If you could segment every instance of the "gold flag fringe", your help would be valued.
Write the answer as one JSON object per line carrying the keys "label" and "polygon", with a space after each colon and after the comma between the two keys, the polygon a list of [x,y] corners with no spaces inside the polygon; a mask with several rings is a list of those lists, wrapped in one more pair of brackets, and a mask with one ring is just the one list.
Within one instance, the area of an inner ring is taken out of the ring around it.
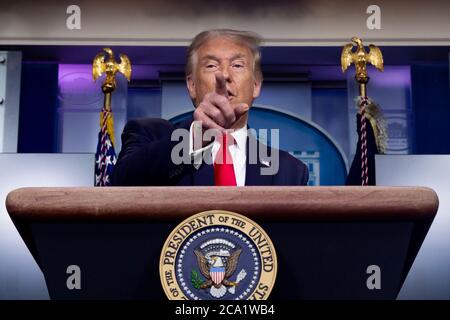
{"label": "gold flag fringe", "polygon": [[[365,117],[370,123],[373,130],[378,151],[381,154],[385,154],[387,149],[387,133],[386,124],[383,113],[379,105],[375,101],[370,98],[367,98],[369,103],[365,108]],[[361,97],[358,97],[355,99],[357,108],[360,113],[359,107],[361,103]]]}

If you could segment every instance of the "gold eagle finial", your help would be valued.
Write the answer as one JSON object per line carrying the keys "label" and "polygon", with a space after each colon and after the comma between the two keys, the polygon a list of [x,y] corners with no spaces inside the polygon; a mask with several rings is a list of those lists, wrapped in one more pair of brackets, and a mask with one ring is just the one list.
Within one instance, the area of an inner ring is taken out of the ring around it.
{"label": "gold eagle finial", "polygon": [[[369,79],[368,74],[366,69],[367,63],[371,64],[379,70],[384,71],[383,57],[381,52],[379,48],[371,43],[369,46],[369,52],[366,52],[363,44],[361,39],[357,37],[354,37],[351,39],[353,43],[346,44],[343,48],[341,56],[341,63],[342,71],[345,72],[351,64],[355,64],[356,73],[355,76],[357,82],[363,85],[364,92],[360,92],[360,96],[365,96],[365,85]],[[353,48],[356,44],[356,50],[353,52]]]}
{"label": "gold eagle finial", "polygon": [[[93,61],[93,67],[92,72],[94,81],[101,77],[103,73],[106,73],[106,77],[104,85],[111,87],[113,91],[115,88],[115,74],[118,72],[122,73],[128,81],[130,81],[131,75],[131,64],[129,58],[124,54],[119,54],[120,60],[120,64],[117,63],[113,52],[110,48],[104,48],[102,52],[98,53],[95,57]],[[106,59],[106,54],[108,56]]]}
{"label": "gold eagle finial", "polygon": [[102,90],[105,95],[104,104],[104,109],[110,111],[111,109],[111,93],[115,90],[116,86],[115,76],[118,71],[123,74],[129,82],[131,78],[131,63],[128,57],[124,54],[119,54],[120,60],[120,65],[116,62],[113,51],[109,48],[104,48],[102,52],[98,53],[95,57],[93,61],[92,72],[94,81],[101,77],[103,73],[106,73],[106,77],[104,82],[102,85]]}

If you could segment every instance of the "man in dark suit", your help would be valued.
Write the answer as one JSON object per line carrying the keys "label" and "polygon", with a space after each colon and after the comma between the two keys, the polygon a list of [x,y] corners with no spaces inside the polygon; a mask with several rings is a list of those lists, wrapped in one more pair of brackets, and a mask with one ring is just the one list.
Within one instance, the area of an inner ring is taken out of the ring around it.
{"label": "man in dark suit", "polygon": [[[220,29],[204,31],[196,36],[188,50],[186,70],[186,82],[189,93],[195,107],[193,118],[173,126],[169,121],[158,119],[147,119],[133,120],[127,123],[122,134],[122,149],[115,167],[112,181],[114,185],[207,185],[230,186],[269,185],[307,185],[309,175],[307,167],[303,163],[284,151],[268,147],[257,141],[254,135],[250,133],[247,124],[249,107],[259,95],[262,82],[259,46],[261,39],[255,34],[248,32]],[[180,141],[173,138],[181,131],[187,133],[181,142],[185,145],[180,148]]]}

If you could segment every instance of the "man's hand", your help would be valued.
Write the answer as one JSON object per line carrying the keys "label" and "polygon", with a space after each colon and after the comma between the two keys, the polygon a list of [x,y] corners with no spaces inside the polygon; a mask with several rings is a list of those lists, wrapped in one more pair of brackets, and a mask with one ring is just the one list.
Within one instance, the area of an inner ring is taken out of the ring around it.
{"label": "man's hand", "polygon": [[203,130],[216,129],[223,133],[227,129],[232,128],[235,123],[249,110],[249,106],[244,103],[238,103],[233,105],[229,102],[225,78],[221,72],[215,73],[216,81],[216,85],[215,92],[207,93],[194,112],[193,117],[194,121],[201,121],[202,123]]}

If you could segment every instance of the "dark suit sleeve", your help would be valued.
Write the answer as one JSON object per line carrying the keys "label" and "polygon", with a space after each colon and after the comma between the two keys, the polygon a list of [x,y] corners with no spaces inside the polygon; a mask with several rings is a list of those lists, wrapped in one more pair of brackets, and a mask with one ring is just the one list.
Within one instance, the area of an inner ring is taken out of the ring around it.
{"label": "dark suit sleeve", "polygon": [[165,185],[170,185],[174,184],[174,177],[178,175],[182,169],[182,165],[176,166],[171,160],[171,153],[173,146],[179,142],[170,139],[173,128],[169,122],[163,120],[147,119],[141,120],[132,120],[127,123],[122,134],[122,148],[113,173],[112,185],[121,186]]}

